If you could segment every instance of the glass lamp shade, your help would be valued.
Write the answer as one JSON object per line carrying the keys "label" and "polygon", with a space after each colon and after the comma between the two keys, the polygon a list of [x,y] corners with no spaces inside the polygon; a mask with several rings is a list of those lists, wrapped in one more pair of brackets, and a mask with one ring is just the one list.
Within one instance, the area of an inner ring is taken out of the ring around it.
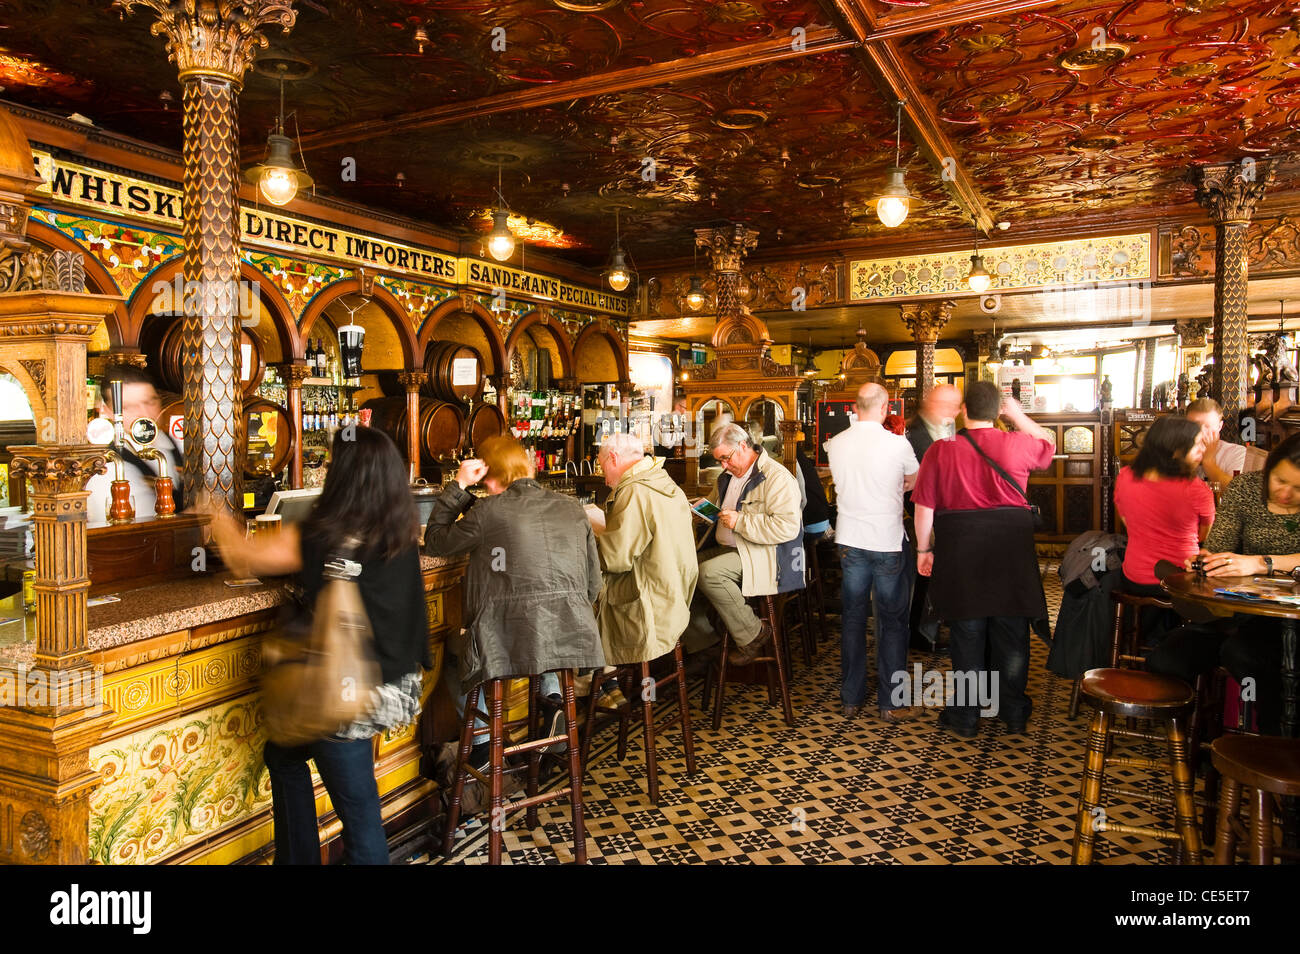
{"label": "glass lamp shade", "polygon": [[361,360],[365,333],[365,329],[361,326],[353,324],[338,327],[338,336],[343,367],[343,375],[347,378],[358,378],[361,374]]}
{"label": "glass lamp shade", "polygon": [[627,289],[631,281],[631,275],[626,265],[623,251],[617,243],[613,251],[611,264],[606,273],[606,280],[614,291],[621,292]]}
{"label": "glass lamp shade", "polygon": [[877,215],[884,226],[892,228],[901,225],[905,220],[910,210],[910,193],[904,182],[905,170],[900,167],[890,167],[888,180],[885,186],[875,197],[875,204]]}
{"label": "glass lamp shade", "polygon": [[268,155],[264,162],[249,169],[246,178],[256,184],[263,199],[272,205],[283,206],[290,202],[300,190],[312,186],[312,179],[304,172],[296,167],[292,159],[293,142],[289,137],[273,132],[268,138]]}
{"label": "glass lamp shade", "polygon": [[515,250],[515,237],[508,225],[508,212],[504,210],[498,210],[492,213],[494,223],[488,239],[488,252],[496,261],[505,261],[511,257]]}
{"label": "glass lamp shade", "polygon": [[991,283],[991,277],[985,267],[982,256],[976,254],[971,256],[971,268],[967,278],[968,288],[978,293],[987,290]]}
{"label": "glass lamp shade", "polygon": [[702,279],[698,276],[691,276],[690,281],[689,289],[685,299],[687,307],[692,311],[699,311],[703,306],[706,300],[702,285]]}

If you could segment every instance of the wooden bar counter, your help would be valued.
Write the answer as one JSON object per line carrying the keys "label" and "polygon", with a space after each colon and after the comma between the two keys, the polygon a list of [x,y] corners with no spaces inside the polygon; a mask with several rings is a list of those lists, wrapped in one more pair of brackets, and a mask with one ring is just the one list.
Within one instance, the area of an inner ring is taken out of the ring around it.
{"label": "wooden bar counter", "polygon": [[[264,743],[256,678],[261,668],[261,637],[276,621],[283,591],[275,578],[257,587],[229,588],[225,572],[114,593],[121,600],[89,608],[89,646],[93,665],[102,671],[103,702],[116,716],[90,752],[90,767],[101,779],[91,798],[85,859],[101,864],[212,863],[269,860],[272,833],[270,789],[261,754]],[[391,835],[431,814],[436,785],[420,776],[421,737],[414,724],[375,738],[376,771],[386,827]],[[426,704],[441,673],[445,635],[460,629],[463,560],[447,561],[424,556],[422,561],[434,667],[425,677]],[[34,616],[24,614],[21,593],[0,602],[0,618],[18,618],[0,626],[0,669],[30,666],[35,644]],[[337,841],[341,827],[317,778],[317,808],[322,841]],[[28,861],[20,854],[3,860]]]}

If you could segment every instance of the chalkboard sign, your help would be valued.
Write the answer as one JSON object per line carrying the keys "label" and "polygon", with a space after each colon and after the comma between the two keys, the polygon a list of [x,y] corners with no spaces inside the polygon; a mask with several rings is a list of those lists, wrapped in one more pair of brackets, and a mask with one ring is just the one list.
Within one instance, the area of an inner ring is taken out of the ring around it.
{"label": "chalkboard sign", "polygon": [[816,407],[817,438],[816,443],[816,462],[819,467],[829,466],[824,444],[839,433],[847,429],[856,418],[855,400],[835,400],[833,401],[818,401]]}

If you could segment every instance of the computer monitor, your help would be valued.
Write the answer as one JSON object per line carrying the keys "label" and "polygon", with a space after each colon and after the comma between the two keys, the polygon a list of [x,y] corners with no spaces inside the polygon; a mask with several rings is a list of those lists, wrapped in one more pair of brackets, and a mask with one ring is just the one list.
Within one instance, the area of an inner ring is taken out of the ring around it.
{"label": "computer monitor", "polygon": [[273,493],[266,511],[268,515],[280,514],[283,524],[299,524],[308,517],[323,489],[322,487],[277,491]]}

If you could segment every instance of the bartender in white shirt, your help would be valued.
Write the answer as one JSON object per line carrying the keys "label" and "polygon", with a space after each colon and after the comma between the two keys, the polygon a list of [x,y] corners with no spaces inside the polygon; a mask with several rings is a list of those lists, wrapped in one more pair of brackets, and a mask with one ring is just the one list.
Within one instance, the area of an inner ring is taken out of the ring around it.
{"label": "bartender in white shirt", "polygon": [[[109,367],[100,382],[101,399],[98,410],[100,417],[113,421],[111,381],[122,381],[122,411],[124,432],[129,433],[132,423],[143,416],[156,420],[161,413],[162,402],[151,379],[144,371],[129,365],[115,365]],[[154,479],[159,475],[159,461],[141,459],[131,447],[119,448],[113,450],[121,455],[125,474],[131,485],[132,502],[137,518],[153,516],[155,505]],[[105,473],[92,476],[88,482],[87,519],[90,525],[106,523],[114,466],[110,463]],[[183,509],[183,494],[180,476],[184,461],[175,444],[165,432],[160,430],[153,447],[167,457],[167,474],[173,478],[177,512]]]}

